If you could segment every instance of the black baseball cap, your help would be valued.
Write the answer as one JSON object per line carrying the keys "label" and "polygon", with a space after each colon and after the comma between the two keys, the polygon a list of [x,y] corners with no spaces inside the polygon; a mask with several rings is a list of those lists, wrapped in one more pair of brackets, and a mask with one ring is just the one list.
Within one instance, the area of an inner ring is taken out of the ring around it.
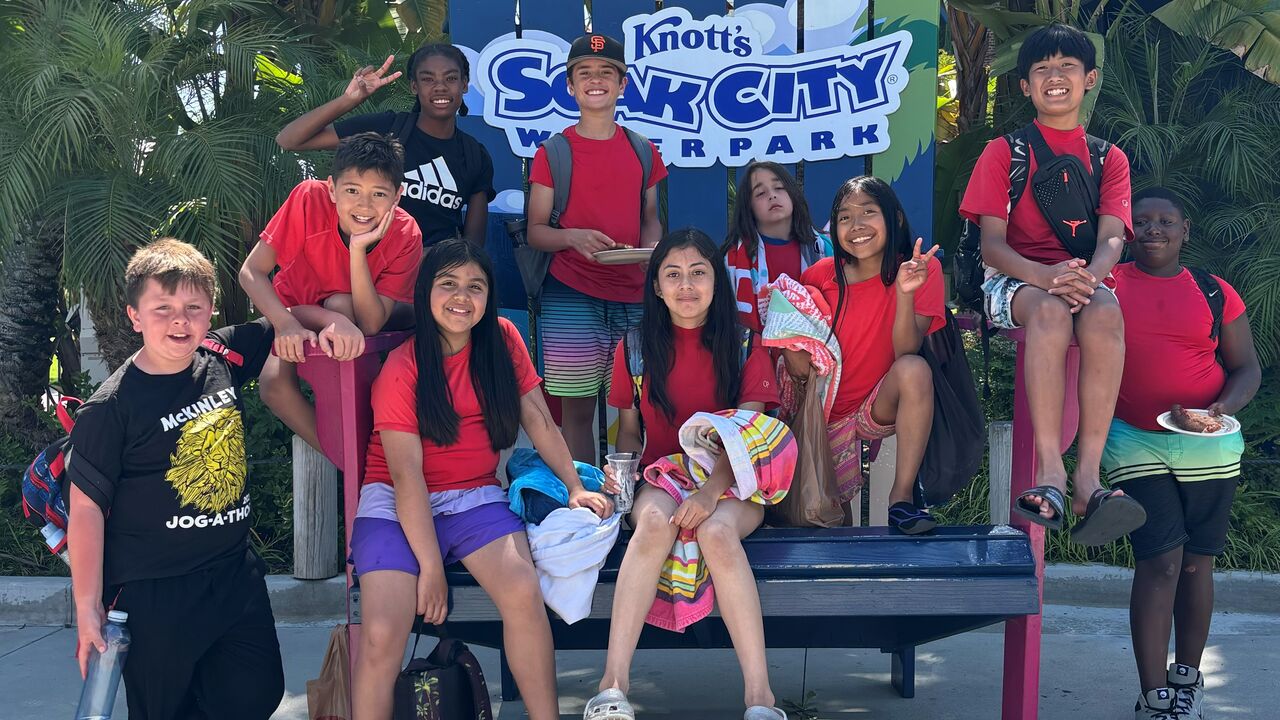
{"label": "black baseball cap", "polygon": [[611,37],[601,34],[589,34],[580,37],[572,43],[566,64],[566,70],[571,70],[574,65],[580,61],[593,58],[603,60],[616,66],[624,76],[627,70],[624,47],[621,42]]}

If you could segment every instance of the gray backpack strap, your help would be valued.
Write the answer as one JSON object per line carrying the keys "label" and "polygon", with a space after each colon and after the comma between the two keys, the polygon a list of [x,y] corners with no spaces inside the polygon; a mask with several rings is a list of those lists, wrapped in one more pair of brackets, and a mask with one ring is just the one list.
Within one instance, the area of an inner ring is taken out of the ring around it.
{"label": "gray backpack strap", "polygon": [[621,126],[640,163],[642,171],[642,180],[640,188],[640,208],[642,223],[644,215],[646,195],[653,168],[653,161],[652,144],[648,138],[625,127]]}
{"label": "gray backpack strap", "polygon": [[553,204],[549,219],[549,226],[558,228],[560,218],[568,204],[572,173],[572,153],[570,145],[566,137],[561,133],[556,133],[543,142],[542,147],[546,150],[549,169],[551,174],[553,185]]}

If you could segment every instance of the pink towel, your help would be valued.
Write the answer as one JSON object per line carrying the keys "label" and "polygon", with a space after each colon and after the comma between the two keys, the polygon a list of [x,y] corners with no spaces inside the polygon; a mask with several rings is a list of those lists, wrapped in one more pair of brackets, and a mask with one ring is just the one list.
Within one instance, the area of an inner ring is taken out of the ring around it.
{"label": "pink towel", "polygon": [[[760,342],[767,347],[802,351],[809,354],[820,384],[819,391],[823,400],[824,418],[829,418],[838,389],[842,358],[840,346],[830,329],[832,311],[817,288],[803,285],[783,273],[761,291],[763,329]],[[795,417],[803,391],[787,371],[784,358],[779,357],[777,370],[783,417],[789,419]]]}

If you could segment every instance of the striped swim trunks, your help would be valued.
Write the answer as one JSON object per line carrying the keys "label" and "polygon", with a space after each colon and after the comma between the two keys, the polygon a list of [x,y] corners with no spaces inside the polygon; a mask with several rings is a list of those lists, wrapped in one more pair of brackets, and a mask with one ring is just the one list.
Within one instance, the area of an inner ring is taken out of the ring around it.
{"label": "striped swim trunks", "polygon": [[538,325],[545,386],[548,394],[559,397],[595,397],[611,376],[614,350],[628,329],[640,325],[642,304],[610,301],[592,297],[567,286],[548,274],[543,291]]}
{"label": "striped swim trunks", "polygon": [[1240,474],[1240,462],[1244,447],[1244,441],[1241,433],[1215,437],[1197,437],[1171,432],[1157,432],[1141,430],[1117,418],[1112,421],[1102,459],[1102,466],[1107,472],[1109,481],[1114,484],[1133,479],[1168,473],[1181,482],[1190,482],[1230,478],[1237,478]]}

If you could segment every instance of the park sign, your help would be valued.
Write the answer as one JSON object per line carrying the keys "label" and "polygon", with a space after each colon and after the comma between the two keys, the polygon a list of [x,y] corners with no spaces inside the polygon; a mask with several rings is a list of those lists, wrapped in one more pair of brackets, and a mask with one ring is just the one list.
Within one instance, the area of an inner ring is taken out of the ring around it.
{"label": "park sign", "polygon": [[[618,104],[618,121],[656,142],[667,165],[681,167],[740,166],[757,159],[787,163],[876,154],[890,146],[888,116],[897,110],[909,76],[904,64],[913,39],[908,31],[898,31],[855,45],[841,45],[802,53],[766,54],[758,30],[746,19],[713,15],[697,21],[683,8],[668,8],[656,13],[632,16],[623,23],[629,82]],[[569,41],[543,33],[527,32],[521,39],[510,34],[494,39],[480,52],[472,77],[483,97],[485,123],[504,131],[513,154],[531,158],[542,140],[576,122],[578,107],[567,89],[565,64]]]}

